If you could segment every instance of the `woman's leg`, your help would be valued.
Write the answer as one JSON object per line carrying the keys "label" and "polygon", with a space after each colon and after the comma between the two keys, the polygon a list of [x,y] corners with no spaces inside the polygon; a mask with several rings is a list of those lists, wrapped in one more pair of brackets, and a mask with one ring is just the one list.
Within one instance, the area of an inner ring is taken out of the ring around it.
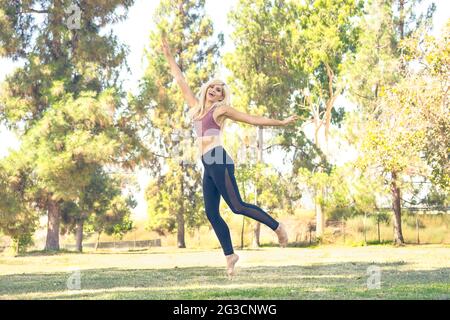
{"label": "woman's leg", "polygon": [[220,215],[219,209],[220,201],[220,194],[213,180],[209,174],[206,166],[203,177],[203,192],[206,215],[211,224],[222,247],[223,251],[225,255],[229,255],[234,253],[229,229],[226,223]]}
{"label": "woman's leg", "polygon": [[218,190],[232,211],[237,214],[241,214],[256,220],[266,225],[274,231],[279,227],[279,223],[263,210],[259,207],[245,202],[241,198],[234,173],[234,163],[229,164],[213,164],[210,169],[210,174]]}

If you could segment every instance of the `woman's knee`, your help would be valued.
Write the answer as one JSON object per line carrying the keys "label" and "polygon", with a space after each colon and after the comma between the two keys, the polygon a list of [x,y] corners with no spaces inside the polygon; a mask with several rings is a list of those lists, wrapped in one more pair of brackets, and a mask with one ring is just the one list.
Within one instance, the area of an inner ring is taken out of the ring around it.
{"label": "woman's knee", "polygon": [[206,211],[206,215],[208,219],[210,222],[214,222],[221,217],[220,216],[220,215],[218,211],[216,210],[204,210]]}

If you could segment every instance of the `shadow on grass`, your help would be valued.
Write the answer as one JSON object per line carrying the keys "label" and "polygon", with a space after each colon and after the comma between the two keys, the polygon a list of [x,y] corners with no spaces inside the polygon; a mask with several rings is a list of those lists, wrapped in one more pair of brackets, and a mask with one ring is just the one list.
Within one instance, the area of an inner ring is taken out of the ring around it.
{"label": "shadow on grass", "polygon": [[449,283],[450,267],[432,270],[416,270],[406,271],[398,268],[407,264],[403,262],[381,263],[376,264],[380,269],[381,288],[369,290],[367,285],[370,274],[367,269],[374,264],[356,262],[315,264],[308,266],[271,266],[237,267],[238,275],[231,281],[227,279],[223,268],[205,266],[161,269],[127,269],[109,268],[80,270],[79,275],[80,290],[69,291],[67,285],[74,274],[69,272],[20,274],[0,276],[0,299],[173,299],[350,299],[449,299]]}
{"label": "shadow on grass", "polygon": [[80,254],[80,252],[73,250],[61,249],[59,250],[34,250],[20,253],[15,255],[17,257],[36,256],[52,256],[62,254]]}
{"label": "shadow on grass", "polygon": [[[163,254],[172,253],[174,252],[169,250],[165,251],[150,251],[153,249],[142,249],[116,250],[86,251],[79,252],[74,250],[61,249],[59,250],[38,250],[28,251],[14,256],[17,257],[43,256],[49,256],[71,254],[79,254],[90,255],[88,254],[96,255],[127,254],[125,255],[134,254],[146,254],[144,255],[153,254]],[[205,251],[203,250],[186,250],[185,252],[179,251],[175,252],[178,254],[196,252]]]}
{"label": "shadow on grass", "polygon": [[[316,248],[321,246],[320,243],[316,242],[308,243],[310,242],[289,242],[287,246],[287,247],[302,248]],[[268,243],[266,243],[261,245],[261,247],[280,247],[278,243],[272,242]]]}
{"label": "shadow on grass", "polygon": [[[179,248],[176,252],[172,249],[163,250],[159,251],[151,251],[155,248],[150,248],[148,249],[138,249],[108,250],[92,251],[90,250],[81,252],[73,250],[62,249],[58,250],[37,250],[29,251],[17,254],[15,257],[49,256],[69,254],[82,254],[87,255],[92,254],[99,255],[122,254],[146,254],[144,255],[153,254],[163,254],[174,253],[181,254],[186,253],[201,252],[205,252],[204,248],[199,249],[187,248]],[[245,247],[242,249],[238,246],[233,247],[237,250],[250,251],[264,251],[264,248],[279,248],[279,245],[275,243],[265,243],[258,248],[252,247]],[[288,245],[288,247],[293,247],[316,248],[321,246],[317,244],[308,245],[303,243],[293,243]],[[211,251],[221,250],[221,248],[212,248]]]}
{"label": "shadow on grass", "polygon": [[[68,254],[83,254],[87,255],[92,254],[99,255],[122,254],[128,255],[129,254],[160,254],[175,253],[180,254],[198,252],[204,252],[208,249],[201,248],[197,249],[191,248],[180,248],[175,251],[172,249],[163,250],[164,247],[157,247],[160,251],[153,251],[156,247],[150,247],[145,249],[102,250],[98,251],[91,251],[91,250],[80,252],[73,250],[61,249],[57,251],[53,250],[35,250],[17,254],[15,257],[42,256],[50,256]],[[353,247],[369,247],[376,246],[399,247],[437,245],[441,246],[445,248],[450,248],[450,244],[442,243],[444,244],[424,243],[419,245],[415,243],[406,243],[402,245],[396,245],[391,241],[384,241],[380,242],[376,241],[368,241],[366,245],[362,242],[356,243],[350,243],[342,244],[342,246],[350,248]],[[289,248],[304,248],[315,249],[328,246],[328,244],[321,244],[317,242],[291,242],[286,246]],[[279,244],[274,242],[269,242],[267,243],[261,244],[259,248],[251,247],[245,247],[242,249],[238,246],[234,246],[235,250],[250,251],[262,251],[266,248],[280,248]],[[221,247],[213,248],[208,250],[212,251],[221,250]]]}

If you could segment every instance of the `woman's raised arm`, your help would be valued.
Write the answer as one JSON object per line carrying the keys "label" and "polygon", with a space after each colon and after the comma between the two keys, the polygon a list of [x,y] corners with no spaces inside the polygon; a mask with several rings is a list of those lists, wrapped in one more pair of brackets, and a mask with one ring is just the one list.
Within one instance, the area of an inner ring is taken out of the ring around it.
{"label": "woman's raised arm", "polygon": [[163,52],[170,66],[171,72],[178,84],[189,107],[193,107],[197,105],[198,101],[188,85],[185,79],[170,50],[170,48],[166,38],[163,35],[162,42],[162,46]]}

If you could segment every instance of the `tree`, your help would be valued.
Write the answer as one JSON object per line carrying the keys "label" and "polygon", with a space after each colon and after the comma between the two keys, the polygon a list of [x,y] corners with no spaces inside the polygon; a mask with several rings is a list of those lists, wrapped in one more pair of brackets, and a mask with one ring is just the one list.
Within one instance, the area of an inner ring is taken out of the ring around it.
{"label": "tree", "polygon": [[[283,131],[272,143],[282,146],[286,149],[294,149],[293,164],[293,173],[301,166],[311,167],[323,171],[327,161],[324,148],[319,144],[318,132],[321,127],[325,127],[325,138],[327,142],[330,124],[342,120],[342,111],[337,112],[334,107],[335,101],[344,88],[338,81],[342,62],[345,55],[354,48],[357,32],[350,20],[358,14],[358,4],[354,1],[318,1],[304,3],[280,1],[240,1],[235,11],[229,15],[235,27],[234,37],[237,51],[227,56],[226,65],[234,73],[236,90],[241,92],[238,102],[244,109],[251,108],[256,109],[258,113],[268,113],[272,116],[281,116],[286,112],[293,110],[307,123],[313,122],[315,126],[315,139],[313,143],[297,128]],[[317,205],[318,233],[322,233],[324,221],[320,205]],[[302,88],[308,88],[308,97]]]}
{"label": "tree", "polygon": [[0,163],[0,229],[5,235],[9,236],[13,239],[16,255],[25,250],[28,245],[32,244],[32,235],[37,226],[37,220],[34,208],[30,204],[27,198],[28,194],[27,191],[30,187],[30,181],[28,177],[30,170],[23,161],[23,159],[18,156],[13,155],[3,159]]}
{"label": "tree", "polygon": [[[187,109],[180,91],[169,72],[167,62],[159,49],[161,45],[161,34],[166,33],[178,65],[186,77],[191,88],[198,88],[214,74],[220,47],[223,43],[223,34],[219,35],[217,39],[213,39],[213,27],[211,19],[206,16],[204,10],[205,0],[183,0],[171,1],[163,0],[159,5],[154,18],[158,29],[150,34],[150,48],[147,55],[148,66],[141,84],[141,93],[132,100],[137,109],[146,110],[151,115],[146,134],[153,143],[152,148],[157,148],[159,155],[154,155],[149,163],[155,180],[161,182],[157,191],[152,183],[148,188],[147,199],[155,210],[149,212],[150,226],[158,230],[172,231],[176,227],[178,248],[185,248],[185,223],[197,225],[198,205],[198,198],[196,194],[201,192],[201,177],[191,156],[194,154],[192,146],[193,134],[187,114]],[[161,215],[168,217],[155,225],[155,217]]]}
{"label": "tree", "polygon": [[[428,27],[434,8],[433,4],[428,10],[426,15],[416,16],[414,10],[417,1],[406,2],[402,0],[396,1],[380,1],[370,1],[367,5],[368,14],[361,20],[361,28],[367,31],[361,35],[357,51],[349,68],[350,89],[353,99],[359,103],[364,121],[364,129],[361,133],[360,147],[361,155],[359,162],[360,168],[377,167],[385,179],[385,183],[390,186],[394,216],[394,243],[399,244],[404,243],[401,225],[401,203],[402,175],[413,173],[424,174],[424,170],[420,157],[420,152],[423,148],[424,137],[425,133],[421,123],[417,121],[417,106],[409,97],[410,92],[408,88],[411,80],[409,76],[405,53],[401,46],[419,27]],[[394,7],[398,10],[396,14]]]}
{"label": "tree", "polygon": [[125,183],[125,179],[119,175],[114,176],[107,173],[102,168],[98,167],[94,172],[89,184],[84,189],[77,201],[64,202],[61,207],[62,219],[65,232],[71,232],[75,233],[76,239],[76,250],[82,252],[83,233],[84,229],[95,231],[99,234],[104,230],[108,230],[108,234],[117,234],[121,235],[133,228],[129,218],[131,211],[137,204],[132,196],[123,197],[122,192],[122,187]]}
{"label": "tree", "polygon": [[142,145],[133,124],[129,124],[129,116],[123,103],[118,74],[124,63],[126,50],[112,33],[103,34],[103,28],[126,17],[127,11],[134,1],[92,1],[72,6],[73,15],[67,14],[68,4],[64,1],[0,1],[0,53],[4,57],[23,60],[24,64],[7,77],[1,88],[0,101],[0,120],[16,131],[22,141],[22,153],[28,160],[33,171],[33,183],[38,190],[40,203],[44,212],[48,212],[48,228],[46,250],[59,250],[59,231],[61,204],[65,201],[76,201],[83,189],[89,184],[92,173],[97,166],[115,163],[132,168],[139,158]]}
{"label": "tree", "polygon": [[[229,20],[234,28],[232,38],[235,44],[235,51],[227,54],[224,58],[224,64],[233,74],[229,81],[235,95],[233,102],[234,107],[253,114],[266,115],[272,117],[282,117],[292,113],[290,107],[280,108],[280,106],[289,106],[288,101],[293,91],[301,82],[302,78],[299,74],[299,69],[293,68],[289,65],[286,57],[292,55],[290,44],[290,34],[286,32],[292,19],[292,5],[284,1],[254,1],[242,0],[229,15]],[[259,126],[256,144],[257,162],[261,163],[263,159],[264,142],[263,137],[263,128]],[[256,221],[254,229],[254,246],[259,247],[260,223]],[[260,195],[262,190],[258,186],[255,194]],[[260,200],[256,198],[254,203],[258,204]],[[255,176],[256,181],[259,176]]]}
{"label": "tree", "polygon": [[149,219],[147,227],[161,235],[165,235],[167,232],[171,233],[175,231],[179,222],[175,210],[177,210],[177,203],[174,203],[174,199],[178,199],[181,197],[189,197],[185,203],[189,205],[188,209],[183,213],[186,217],[184,221],[188,230],[194,230],[207,222],[206,215],[204,209],[203,200],[197,186],[192,181],[198,180],[200,174],[191,170],[192,180],[185,185],[186,188],[190,188],[192,190],[181,190],[179,187],[177,173],[168,173],[165,175],[154,178],[148,185],[145,192],[145,198],[147,202],[147,210]]}
{"label": "tree", "polygon": [[439,38],[425,34],[426,30],[419,29],[402,43],[401,47],[405,52],[405,62],[413,66],[419,65],[418,70],[411,69],[408,78],[408,85],[404,89],[403,95],[409,95],[409,102],[415,106],[416,112],[411,116],[416,116],[422,124],[425,135],[423,158],[432,170],[429,178],[434,185],[444,193],[450,191],[450,165],[448,159],[448,151],[450,147],[450,138],[448,134],[450,127],[450,109],[448,105],[448,81],[450,73],[448,66],[450,62],[449,38],[450,20],[448,20]]}
{"label": "tree", "polygon": [[[354,51],[357,41],[359,29],[353,22],[360,14],[361,2],[351,0],[347,1],[315,1],[314,3],[298,4],[296,10],[302,27],[300,31],[294,34],[295,52],[299,52],[295,58],[297,63],[308,75],[304,90],[299,91],[295,98],[298,102],[300,108],[307,110],[314,126],[314,146],[322,152],[317,155],[321,158],[315,169],[319,176],[323,172],[331,172],[327,164],[329,156],[328,149],[328,143],[331,123],[340,123],[343,118],[343,108],[336,110],[336,99],[343,93],[344,83],[341,70],[346,57]],[[324,232],[325,220],[322,204],[325,197],[323,186],[315,190],[316,228],[316,234],[320,238]],[[323,127],[324,141],[320,139],[319,132]]]}
{"label": "tree", "polygon": [[90,215],[86,223],[85,231],[90,232],[97,232],[97,240],[95,249],[97,250],[99,243],[101,234],[104,233],[108,235],[112,235],[120,239],[121,239],[126,232],[133,230],[133,222],[130,217],[131,213],[130,209],[135,207],[136,205],[135,201],[130,197],[114,196],[116,197],[108,199],[108,203],[107,206],[99,206],[94,210],[94,214]]}

